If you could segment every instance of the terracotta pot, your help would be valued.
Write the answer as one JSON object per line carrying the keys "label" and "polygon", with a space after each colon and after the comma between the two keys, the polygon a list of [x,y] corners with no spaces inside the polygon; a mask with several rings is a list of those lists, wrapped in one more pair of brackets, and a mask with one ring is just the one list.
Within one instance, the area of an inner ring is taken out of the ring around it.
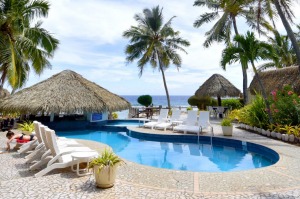
{"label": "terracotta pot", "polygon": [[116,166],[110,167],[112,166],[103,168],[100,172],[98,172],[99,166],[94,166],[94,174],[97,187],[102,188],[109,188],[113,186],[115,182],[117,169],[118,165],[114,165]]}
{"label": "terracotta pot", "polygon": [[232,136],[233,128],[233,126],[221,126],[222,130],[224,136]]}

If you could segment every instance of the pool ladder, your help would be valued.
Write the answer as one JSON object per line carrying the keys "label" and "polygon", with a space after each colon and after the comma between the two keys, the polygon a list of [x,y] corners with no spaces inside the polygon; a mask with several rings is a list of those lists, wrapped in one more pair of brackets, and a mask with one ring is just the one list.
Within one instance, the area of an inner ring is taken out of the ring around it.
{"label": "pool ladder", "polygon": [[[200,125],[199,129],[199,132],[197,134],[198,138],[197,136],[197,143],[199,144],[200,143],[199,140],[200,134],[202,131],[202,127]],[[210,143],[212,147],[212,138],[214,137],[213,128],[211,125],[210,129],[211,127],[211,130]]]}

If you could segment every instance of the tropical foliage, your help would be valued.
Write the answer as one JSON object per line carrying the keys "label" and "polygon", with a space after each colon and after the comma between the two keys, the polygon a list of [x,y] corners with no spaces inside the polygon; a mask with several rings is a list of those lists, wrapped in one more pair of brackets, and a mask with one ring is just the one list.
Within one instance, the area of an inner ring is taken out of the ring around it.
{"label": "tropical foliage", "polygon": [[188,100],[188,104],[192,106],[197,106],[199,110],[206,110],[206,107],[209,106],[216,106],[217,104],[217,100],[215,100],[215,99],[208,96],[198,97],[194,95],[195,96],[191,96]]}
{"label": "tropical foliage", "polygon": [[249,104],[241,109],[238,110],[233,114],[228,117],[236,119],[240,122],[265,129],[269,129],[273,131],[291,134],[299,135],[300,131],[299,122],[300,124],[300,96],[294,93],[290,86],[286,86],[281,90],[275,90],[270,93],[268,100],[270,104],[270,112],[272,113],[273,119],[272,124],[268,119],[268,115],[267,111],[265,107],[265,101],[261,95],[257,94],[255,99]]}
{"label": "tropical foliage", "polygon": [[[22,87],[28,79],[29,73],[31,69],[37,74],[41,74],[46,68],[52,68],[49,59],[53,57],[54,53],[57,48],[59,41],[46,30],[42,26],[42,22],[37,20],[42,17],[47,17],[49,10],[49,2],[42,0],[0,0],[0,7],[0,69],[1,75],[0,84],[1,88],[6,80],[14,90]],[[33,21],[37,21],[33,26]]]}
{"label": "tropical foliage", "polygon": [[184,48],[190,45],[188,41],[180,37],[180,32],[173,29],[171,25],[174,18],[174,16],[171,18],[164,24],[162,9],[158,6],[151,9],[144,9],[142,14],[136,14],[134,18],[138,24],[137,26],[131,26],[131,28],[125,31],[123,34],[124,37],[129,39],[129,43],[126,48],[125,53],[127,54],[126,61],[131,62],[137,60],[137,65],[139,69],[139,73],[140,77],[143,74],[145,66],[149,63],[153,69],[158,69],[161,73],[163,78],[163,82],[167,97],[168,107],[171,108],[170,99],[168,90],[166,82],[165,72],[171,64],[174,64],[177,68],[181,68],[182,60],[180,56],[176,51],[186,52]]}
{"label": "tropical foliage", "polygon": [[147,107],[151,105],[152,103],[152,97],[149,95],[143,95],[139,96],[137,100],[139,104],[140,104]]}
{"label": "tropical foliage", "polygon": [[231,99],[222,99],[222,106],[226,107],[230,107],[233,111],[235,109],[239,109],[244,105],[239,101],[241,100],[233,98]]}
{"label": "tropical foliage", "polygon": [[113,152],[113,151],[109,149],[105,149],[101,154],[100,156],[91,160],[89,164],[89,168],[94,168],[95,166],[99,166],[97,171],[95,172],[101,172],[103,168],[104,169],[107,169],[116,165],[123,163],[123,160],[114,153]]}
{"label": "tropical foliage", "polygon": [[34,131],[34,125],[32,121],[25,121],[24,123],[20,124],[19,123],[19,128],[18,129],[22,130],[20,131],[30,132],[30,133]]}

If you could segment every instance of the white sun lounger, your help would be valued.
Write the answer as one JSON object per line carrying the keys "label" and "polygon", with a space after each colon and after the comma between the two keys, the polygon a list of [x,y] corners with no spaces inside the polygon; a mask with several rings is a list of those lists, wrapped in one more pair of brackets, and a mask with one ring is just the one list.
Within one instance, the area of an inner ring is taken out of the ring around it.
{"label": "white sun lounger", "polygon": [[144,127],[147,127],[152,129],[158,124],[166,121],[167,120],[168,114],[169,109],[161,109],[160,112],[160,114],[158,118],[158,121],[154,121],[150,122],[144,124]]}
{"label": "white sun lounger", "polygon": [[197,122],[197,115],[198,111],[193,110],[189,110],[187,114],[187,118],[185,122],[184,123],[174,127],[173,130],[176,131],[183,131],[185,133],[187,132],[187,128],[188,130],[191,126],[195,126]]}
{"label": "white sun lounger", "polygon": [[163,122],[156,125],[155,126],[154,128],[159,129],[164,129],[162,130],[166,131],[166,129],[172,126],[173,122],[178,121],[180,120],[181,112],[181,110],[174,110],[173,112],[172,110],[172,115],[169,122]]}
{"label": "white sun lounger", "polygon": [[210,127],[212,131],[212,127],[209,121],[209,111],[200,111],[199,118],[197,124],[196,123],[192,123],[188,125],[189,124],[184,125],[180,125],[173,128],[175,129],[173,130],[182,131],[185,133],[189,132],[196,133],[199,135],[203,130],[204,129],[208,129],[208,127]]}
{"label": "white sun lounger", "polygon": [[84,152],[88,154],[86,155],[93,156],[98,156],[97,152],[92,150],[86,151],[85,151],[81,149],[85,147],[78,147],[78,150],[64,150],[66,151],[61,150],[56,141],[56,136],[54,131],[49,129],[46,129],[47,141],[49,141],[50,150],[53,157],[49,162],[48,161],[47,167],[35,174],[35,177],[40,177],[46,174],[55,169],[69,167],[74,165],[77,164],[77,161],[74,161],[71,156],[73,152]]}
{"label": "white sun lounger", "polygon": [[[30,170],[34,170],[41,167],[49,162],[53,157],[52,153],[51,152],[51,145],[52,147],[50,140],[49,133],[46,132],[46,130],[50,131],[52,130],[43,125],[41,125],[40,128],[43,141],[45,147],[38,159],[40,160],[34,164],[31,167],[30,165]],[[55,136],[56,140],[55,141],[59,149],[60,150],[65,152],[68,151],[91,151],[91,149],[80,144],[73,140],[65,139],[62,140],[62,141]]]}
{"label": "white sun lounger", "polygon": [[39,122],[35,121],[33,122],[35,130],[35,134],[37,138],[38,139],[29,142],[22,145],[18,151],[18,153],[23,154],[28,152],[29,151],[34,150],[41,142],[42,144],[42,142],[39,132],[37,132],[36,126],[38,126]]}

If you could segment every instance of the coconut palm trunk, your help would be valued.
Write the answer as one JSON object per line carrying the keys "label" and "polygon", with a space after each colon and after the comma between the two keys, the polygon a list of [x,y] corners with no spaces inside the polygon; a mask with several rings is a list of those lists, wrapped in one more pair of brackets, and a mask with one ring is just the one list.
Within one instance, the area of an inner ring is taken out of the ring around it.
{"label": "coconut palm trunk", "polygon": [[[247,89],[248,85],[246,84],[248,84],[247,75],[247,67],[246,69],[243,65],[242,67],[243,83],[243,92],[244,104],[247,104],[248,100],[248,96]],[[236,21],[236,17],[234,15],[233,17],[233,21],[232,21],[235,33],[235,35],[239,35],[239,34]],[[239,43],[238,45],[240,45]]]}
{"label": "coconut palm trunk", "polygon": [[299,73],[300,71],[300,49],[299,47],[293,31],[292,30],[281,8],[281,6],[278,0],[274,0],[274,3],[281,20],[286,30],[287,34],[290,39],[294,50],[296,54],[298,64],[299,68]]}
{"label": "coconut palm trunk", "polygon": [[170,98],[168,90],[165,76],[164,71],[161,65],[161,62],[160,65],[160,69],[162,74],[164,86],[166,94],[168,106],[169,111],[171,108]]}

